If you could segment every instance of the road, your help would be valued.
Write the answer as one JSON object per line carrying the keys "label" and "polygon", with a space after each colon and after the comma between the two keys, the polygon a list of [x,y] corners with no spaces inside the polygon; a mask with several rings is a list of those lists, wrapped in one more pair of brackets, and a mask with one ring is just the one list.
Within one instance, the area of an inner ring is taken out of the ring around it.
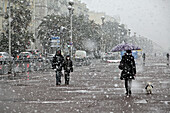
{"label": "road", "polygon": [[[6,75],[1,75],[0,80],[0,109],[1,113],[27,113],[25,112],[34,113],[86,113],[170,113],[170,67],[167,66],[165,60],[148,59],[144,66],[141,62],[137,61],[137,74],[135,79],[132,84],[132,95],[129,97],[125,95],[124,81],[119,80],[120,72],[118,68],[118,64],[114,63],[103,63],[98,60],[94,61],[90,66],[76,67],[75,66],[74,71],[71,75],[70,85],[66,86],[64,84],[64,77],[62,77],[62,86],[55,86],[55,72],[52,70],[41,71],[35,72],[30,72],[19,74],[15,77]],[[154,86],[152,95],[146,94],[145,87],[147,82],[151,82]]]}

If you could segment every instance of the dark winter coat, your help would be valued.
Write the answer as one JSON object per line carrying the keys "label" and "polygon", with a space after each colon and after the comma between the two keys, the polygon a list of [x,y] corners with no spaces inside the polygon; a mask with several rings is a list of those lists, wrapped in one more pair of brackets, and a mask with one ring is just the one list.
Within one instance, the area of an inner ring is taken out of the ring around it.
{"label": "dark winter coat", "polygon": [[73,67],[72,60],[68,59],[70,60],[66,59],[64,63],[64,69],[65,71],[71,73],[69,72],[73,72]]}
{"label": "dark winter coat", "polygon": [[167,60],[169,60],[169,53],[167,53]]}
{"label": "dark winter coat", "polygon": [[136,75],[136,67],[134,59],[134,58],[130,53],[128,56],[126,53],[123,57],[122,55],[122,59],[120,63],[119,68],[120,69],[122,70],[120,79],[122,80],[125,79],[134,79],[135,73]]}
{"label": "dark winter coat", "polygon": [[64,62],[64,57],[60,54],[56,54],[53,58],[52,63],[52,67],[53,69],[57,69],[57,71],[62,71],[62,69]]}
{"label": "dark winter coat", "polygon": [[145,59],[145,53],[142,55],[143,59],[144,61]]}

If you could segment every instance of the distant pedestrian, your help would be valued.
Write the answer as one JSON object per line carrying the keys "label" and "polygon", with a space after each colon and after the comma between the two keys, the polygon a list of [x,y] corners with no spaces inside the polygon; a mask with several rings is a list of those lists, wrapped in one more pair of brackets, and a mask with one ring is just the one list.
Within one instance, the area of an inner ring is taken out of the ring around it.
{"label": "distant pedestrian", "polygon": [[136,75],[136,67],[134,57],[133,58],[131,50],[127,50],[126,53],[128,53],[124,55],[123,54],[122,59],[120,63],[119,68],[120,69],[122,70],[120,79],[122,80],[126,80],[125,81],[126,95],[131,95],[132,92],[131,91],[132,79],[136,79],[134,78]]}
{"label": "distant pedestrian", "polygon": [[67,55],[64,62],[64,68],[65,72],[64,70],[65,78],[65,85],[69,85],[70,76],[70,72],[73,72],[73,65],[72,60],[71,60],[69,55]]}
{"label": "distant pedestrian", "polygon": [[167,65],[169,65],[169,53],[167,53]]}
{"label": "distant pedestrian", "polygon": [[169,61],[169,53],[167,53],[167,61]]}
{"label": "distant pedestrian", "polygon": [[61,50],[62,49],[58,48],[56,53],[54,57],[53,56],[52,64],[52,68],[56,70],[56,85],[60,85],[61,83],[62,69],[64,62],[64,58],[61,54]]}
{"label": "distant pedestrian", "polygon": [[143,60],[143,63],[145,63],[145,59],[146,57],[144,52],[142,56]]}

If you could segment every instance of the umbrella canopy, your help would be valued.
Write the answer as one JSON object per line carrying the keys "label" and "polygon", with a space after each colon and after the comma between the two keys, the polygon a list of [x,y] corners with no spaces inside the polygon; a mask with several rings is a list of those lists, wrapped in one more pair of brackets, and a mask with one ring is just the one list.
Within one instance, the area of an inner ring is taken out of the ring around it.
{"label": "umbrella canopy", "polygon": [[111,51],[114,52],[122,51],[131,50],[140,50],[142,49],[138,47],[131,44],[123,43],[125,44],[120,44],[114,47]]}

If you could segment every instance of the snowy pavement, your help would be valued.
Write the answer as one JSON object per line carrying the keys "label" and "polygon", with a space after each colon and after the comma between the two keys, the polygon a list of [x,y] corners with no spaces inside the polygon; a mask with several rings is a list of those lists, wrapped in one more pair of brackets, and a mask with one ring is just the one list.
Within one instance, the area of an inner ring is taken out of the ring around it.
{"label": "snowy pavement", "polygon": [[[0,82],[0,109],[2,113],[24,113],[28,112],[33,113],[63,113],[67,112],[78,113],[84,112],[82,113],[169,113],[170,111],[170,67],[167,66],[165,62],[157,62],[156,63],[154,59],[153,62],[146,62],[144,66],[142,63],[137,63],[137,74],[135,79],[132,84],[132,95],[129,97],[125,96],[124,82],[119,79],[120,70],[118,68],[118,64],[114,63],[102,63],[98,61],[94,62],[89,66],[75,67],[74,71],[71,75],[71,79],[69,87],[64,85],[64,77],[62,77],[62,86],[55,86],[55,71],[51,70],[43,72],[35,72],[29,73],[29,72],[22,74],[17,78],[13,77],[1,77]],[[145,87],[147,82],[151,82],[154,86],[152,95],[146,94]]]}

